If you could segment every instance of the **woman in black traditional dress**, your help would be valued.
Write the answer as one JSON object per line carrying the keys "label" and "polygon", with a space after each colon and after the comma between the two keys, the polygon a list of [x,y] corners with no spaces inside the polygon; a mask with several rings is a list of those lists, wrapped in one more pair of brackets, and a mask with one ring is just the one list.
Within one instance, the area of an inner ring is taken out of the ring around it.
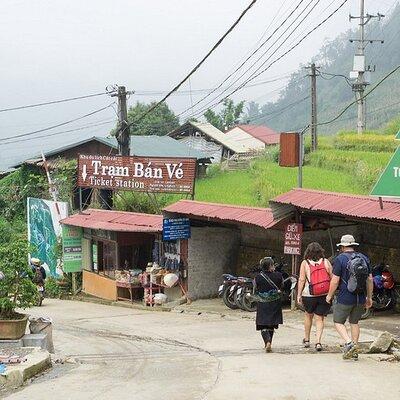
{"label": "woman in black traditional dress", "polygon": [[278,329],[279,324],[283,324],[283,320],[281,300],[281,291],[283,284],[283,278],[281,273],[274,271],[274,260],[270,257],[264,257],[260,262],[261,272],[256,275],[255,280],[255,291],[256,295],[259,300],[257,304],[256,323],[256,329],[261,332],[262,337],[264,341],[266,352],[271,352],[272,341],[275,329]]}

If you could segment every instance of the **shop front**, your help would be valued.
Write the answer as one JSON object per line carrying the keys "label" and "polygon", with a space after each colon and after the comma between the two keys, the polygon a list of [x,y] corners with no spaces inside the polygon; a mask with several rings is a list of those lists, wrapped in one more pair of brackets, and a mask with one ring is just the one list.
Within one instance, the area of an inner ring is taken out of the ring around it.
{"label": "shop front", "polygon": [[[148,305],[153,305],[159,298],[160,302],[171,300],[176,296],[182,297],[180,287],[185,285],[184,258],[180,256],[182,250],[178,240],[163,241],[162,234],[163,221],[162,216],[136,213],[90,209],[82,213],[76,214],[61,221],[65,228],[81,230],[81,234],[76,236],[81,238],[81,262],[78,270],[82,270],[82,289],[85,294],[109,300],[143,301]],[[167,286],[164,277],[169,274],[169,283],[172,275],[180,279],[175,284],[178,288]]]}

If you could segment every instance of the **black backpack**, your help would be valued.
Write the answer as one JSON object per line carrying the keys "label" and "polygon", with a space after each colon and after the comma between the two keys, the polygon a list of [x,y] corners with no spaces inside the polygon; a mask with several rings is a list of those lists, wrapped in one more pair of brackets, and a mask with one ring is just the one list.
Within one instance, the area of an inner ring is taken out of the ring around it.
{"label": "black backpack", "polygon": [[370,273],[369,267],[364,257],[359,253],[352,253],[347,264],[347,269],[349,276],[347,283],[347,288],[350,293],[359,294],[366,294],[367,290],[367,280]]}

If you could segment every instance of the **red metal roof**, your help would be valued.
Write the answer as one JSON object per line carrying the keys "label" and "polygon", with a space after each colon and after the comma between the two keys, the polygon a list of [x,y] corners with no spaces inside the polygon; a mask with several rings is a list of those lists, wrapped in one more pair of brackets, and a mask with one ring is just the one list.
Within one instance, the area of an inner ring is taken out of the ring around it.
{"label": "red metal roof", "polygon": [[301,209],[326,212],[351,217],[366,219],[383,220],[393,222],[400,222],[400,202],[383,200],[383,209],[380,208],[379,199],[374,197],[339,193],[333,192],[328,192],[305,189],[293,189],[287,193],[280,195],[271,201],[271,207],[274,203],[292,205]]}
{"label": "red metal roof", "polygon": [[250,135],[266,144],[280,144],[280,134],[272,129],[266,126],[260,125],[238,125],[238,127]]}
{"label": "red metal roof", "polygon": [[63,224],[77,226],[85,228],[98,229],[113,231],[128,232],[142,232],[155,233],[162,232],[163,217],[159,215],[146,214],[129,212],[102,210],[98,209],[89,209],[80,214],[75,214],[60,221]]}
{"label": "red metal roof", "polygon": [[266,229],[275,224],[274,221],[271,210],[268,208],[261,208],[241,206],[213,203],[185,200],[181,200],[163,209],[164,211],[181,214],[188,217],[197,217],[213,221],[217,221],[235,223],[243,223],[261,227]]}

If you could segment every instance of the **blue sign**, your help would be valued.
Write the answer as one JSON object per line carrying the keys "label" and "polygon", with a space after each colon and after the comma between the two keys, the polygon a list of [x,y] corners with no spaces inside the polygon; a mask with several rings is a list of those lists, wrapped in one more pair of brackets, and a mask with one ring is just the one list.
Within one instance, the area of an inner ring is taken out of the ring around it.
{"label": "blue sign", "polygon": [[168,241],[182,239],[187,239],[191,237],[190,222],[189,218],[178,218],[174,219],[163,219],[163,240]]}

